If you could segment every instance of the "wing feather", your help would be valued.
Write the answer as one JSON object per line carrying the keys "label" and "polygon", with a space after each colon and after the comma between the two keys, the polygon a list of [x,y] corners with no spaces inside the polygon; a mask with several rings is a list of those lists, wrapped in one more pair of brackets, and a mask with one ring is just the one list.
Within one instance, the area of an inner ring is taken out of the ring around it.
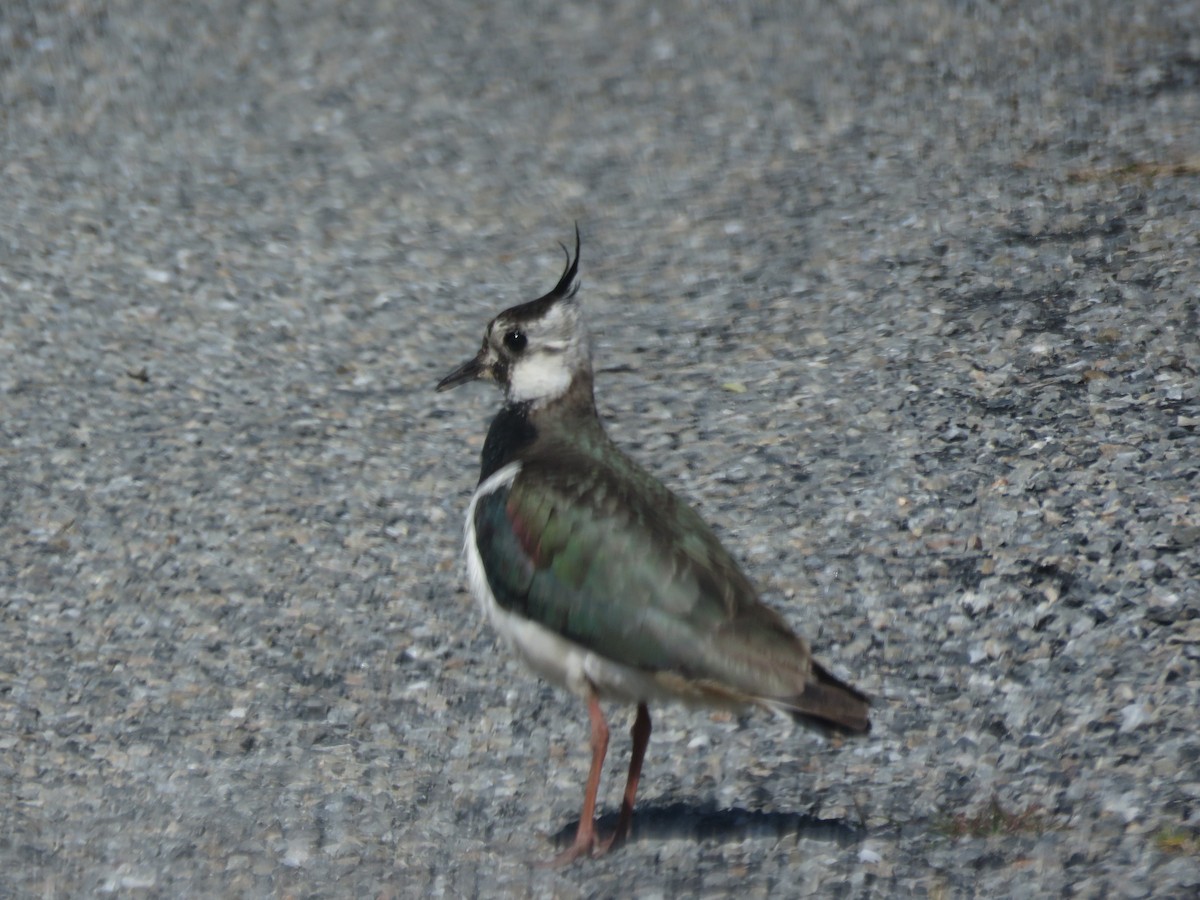
{"label": "wing feather", "polygon": [[[490,586],[499,605],[532,620],[613,661],[639,670],[707,682],[753,697],[795,696],[810,682],[812,662],[807,647],[776,614],[759,603],[752,585],[704,522],[665,488],[630,462],[621,471],[592,461],[583,469],[536,458],[525,461],[515,481],[478,501],[475,512],[476,539]],[[570,471],[587,471],[586,479],[567,477]]]}

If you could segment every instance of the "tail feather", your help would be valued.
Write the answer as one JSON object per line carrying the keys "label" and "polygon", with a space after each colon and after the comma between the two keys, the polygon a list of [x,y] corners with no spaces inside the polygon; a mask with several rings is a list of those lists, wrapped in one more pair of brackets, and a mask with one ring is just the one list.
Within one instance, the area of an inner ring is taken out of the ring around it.
{"label": "tail feather", "polygon": [[867,695],[839,680],[818,664],[813,663],[814,681],[810,682],[801,694],[777,701],[780,707],[799,722],[838,732],[867,733],[870,729],[869,713],[870,701]]}

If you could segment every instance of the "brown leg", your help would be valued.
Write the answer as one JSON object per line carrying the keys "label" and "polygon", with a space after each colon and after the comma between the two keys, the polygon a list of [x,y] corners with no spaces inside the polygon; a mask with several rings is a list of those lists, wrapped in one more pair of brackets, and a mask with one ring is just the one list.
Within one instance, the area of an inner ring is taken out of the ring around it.
{"label": "brown leg", "polygon": [[628,836],[631,824],[636,794],[643,760],[651,732],[651,721],[646,703],[639,703],[634,723],[632,727],[632,750],[626,785],[618,823],[615,832],[600,848],[600,852],[606,852],[613,847],[621,844]]}
{"label": "brown leg", "polygon": [[596,843],[595,826],[595,811],[598,788],[609,739],[609,730],[597,697],[594,693],[588,699],[591,727],[591,747],[593,756],[576,836],[572,844],[544,866],[557,867],[569,864],[581,856],[591,854]]}

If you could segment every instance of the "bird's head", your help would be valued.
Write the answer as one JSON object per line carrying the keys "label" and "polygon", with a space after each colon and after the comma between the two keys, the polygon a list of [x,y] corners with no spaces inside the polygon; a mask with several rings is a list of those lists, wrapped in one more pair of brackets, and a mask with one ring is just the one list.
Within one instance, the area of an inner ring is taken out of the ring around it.
{"label": "bird's head", "polygon": [[578,373],[590,373],[590,352],[588,338],[576,301],[580,240],[577,226],[574,259],[566,248],[567,262],[559,281],[550,292],[539,298],[504,310],[489,323],[479,353],[440,381],[436,390],[444,391],[474,380],[491,380],[502,388],[509,403],[529,402],[536,406],[563,396]]}

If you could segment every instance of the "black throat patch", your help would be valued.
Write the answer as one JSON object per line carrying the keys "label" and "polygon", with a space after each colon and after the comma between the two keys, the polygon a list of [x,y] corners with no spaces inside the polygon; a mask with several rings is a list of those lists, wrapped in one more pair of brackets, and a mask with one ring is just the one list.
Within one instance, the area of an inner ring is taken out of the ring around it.
{"label": "black throat patch", "polygon": [[481,483],[513,459],[525,447],[532,443],[537,437],[537,431],[530,418],[531,402],[505,405],[492,421],[487,434],[481,455],[481,472],[479,481]]}

